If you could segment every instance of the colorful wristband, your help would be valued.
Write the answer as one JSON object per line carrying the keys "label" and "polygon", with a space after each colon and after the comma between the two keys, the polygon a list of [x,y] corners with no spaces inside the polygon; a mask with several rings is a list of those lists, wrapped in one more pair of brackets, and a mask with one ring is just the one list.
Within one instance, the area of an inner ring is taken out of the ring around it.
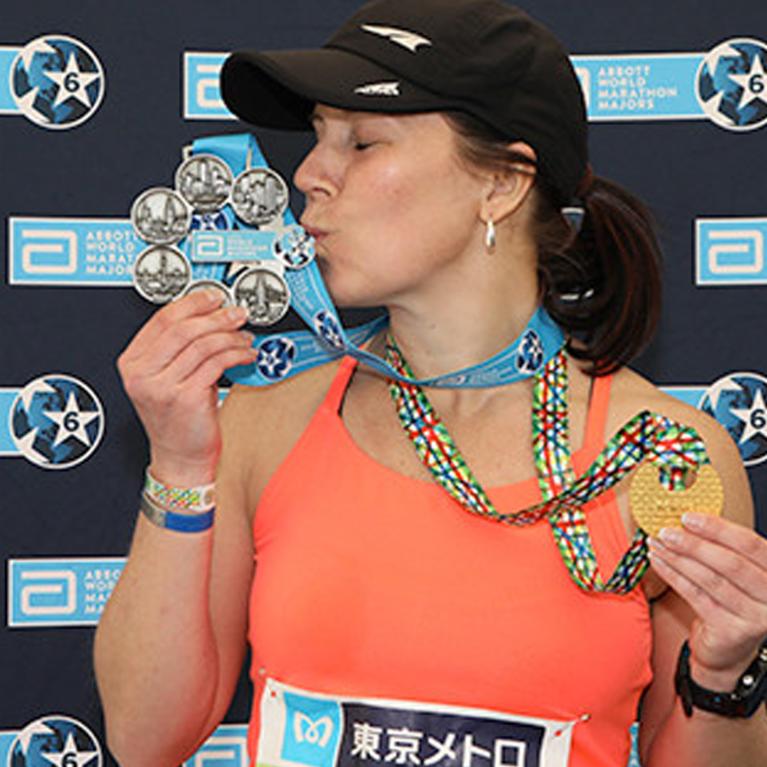
{"label": "colorful wristband", "polygon": [[215,508],[210,508],[207,512],[192,514],[179,514],[160,507],[145,493],[141,497],[140,507],[143,514],[154,524],[159,527],[179,532],[192,533],[205,531],[213,526]]}
{"label": "colorful wristband", "polygon": [[165,509],[172,511],[205,512],[213,508],[215,504],[215,484],[210,484],[188,488],[181,488],[168,486],[155,479],[147,468],[144,490],[148,497]]}

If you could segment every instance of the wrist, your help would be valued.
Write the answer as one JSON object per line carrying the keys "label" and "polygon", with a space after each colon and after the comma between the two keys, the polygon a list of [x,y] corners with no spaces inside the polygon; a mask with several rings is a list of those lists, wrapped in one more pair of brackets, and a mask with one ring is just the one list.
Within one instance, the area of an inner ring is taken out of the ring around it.
{"label": "wrist", "polygon": [[189,461],[181,461],[177,459],[152,455],[148,470],[156,480],[166,485],[177,487],[191,487],[213,483],[216,475],[216,462],[204,461],[199,462]]}
{"label": "wrist", "polygon": [[742,668],[730,669],[711,669],[697,662],[694,655],[691,655],[689,663],[690,669],[690,675],[692,680],[700,686],[712,690],[727,692],[734,690],[739,678],[749,664],[749,659],[742,664]]}
{"label": "wrist", "polygon": [[762,647],[762,643],[756,642],[747,651],[740,660],[722,667],[712,667],[700,662],[695,653],[690,651],[689,661],[690,677],[699,685],[709,689],[727,692],[734,690],[740,679]]}
{"label": "wrist", "polygon": [[681,647],[674,679],[675,692],[679,695],[685,715],[691,717],[695,708],[720,716],[731,718],[749,718],[767,701],[767,639],[761,646],[757,654],[746,668],[738,671],[738,676],[733,684],[730,670],[711,670],[697,664],[697,680],[693,669],[689,645],[686,640]]}

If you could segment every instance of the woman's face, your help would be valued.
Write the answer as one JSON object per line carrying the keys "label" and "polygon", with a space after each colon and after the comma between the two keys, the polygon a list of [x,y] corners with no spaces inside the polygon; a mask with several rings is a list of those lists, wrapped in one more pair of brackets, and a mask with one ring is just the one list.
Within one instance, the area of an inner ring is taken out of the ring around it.
{"label": "woman's face", "polygon": [[315,110],[314,121],[317,142],[294,174],[296,186],[307,195],[302,223],[316,239],[318,260],[333,300],[344,306],[367,306],[396,303],[418,294],[456,270],[451,268],[464,254],[481,247],[484,227],[479,218],[480,204],[488,182],[477,174],[471,174],[458,158],[453,131],[439,113],[404,115],[350,112],[319,105]]}

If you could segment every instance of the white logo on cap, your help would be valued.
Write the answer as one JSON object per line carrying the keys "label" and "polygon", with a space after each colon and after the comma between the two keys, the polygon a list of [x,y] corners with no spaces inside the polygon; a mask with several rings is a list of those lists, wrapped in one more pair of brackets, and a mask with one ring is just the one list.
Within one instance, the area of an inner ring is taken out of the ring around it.
{"label": "white logo on cap", "polygon": [[399,88],[400,84],[397,80],[393,82],[384,82],[367,84],[355,88],[354,92],[361,95],[376,96],[384,96],[395,97],[400,95]]}
{"label": "white logo on cap", "polygon": [[428,39],[418,34],[406,30],[390,27],[364,24],[360,26],[362,30],[384,37],[397,44],[415,53],[419,45],[424,45],[431,46],[432,42]]}

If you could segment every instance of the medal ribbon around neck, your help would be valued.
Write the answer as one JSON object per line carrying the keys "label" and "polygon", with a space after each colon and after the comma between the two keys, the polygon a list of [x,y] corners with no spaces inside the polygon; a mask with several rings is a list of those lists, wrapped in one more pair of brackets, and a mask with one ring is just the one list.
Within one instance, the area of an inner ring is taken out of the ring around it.
{"label": "medal ribbon around neck", "polygon": [[[571,462],[567,401],[567,362],[564,350],[560,349],[535,376],[532,408],[533,448],[536,470],[543,502],[513,513],[499,512],[474,476],[449,433],[420,387],[413,383],[392,378],[389,387],[402,425],[415,447],[417,454],[439,485],[467,511],[498,522],[521,526],[547,519],[564,563],[573,581],[583,590],[595,593],[628,594],[638,585],[649,564],[645,532],[639,529],[611,576],[605,581],[599,569],[583,506],[614,486],[645,459],[660,467],[662,483],[670,489],[682,489],[687,473],[709,463],[703,442],[696,431],[650,411],[639,412],[616,433],[582,476],[576,478]],[[407,377],[413,374],[390,334],[386,349],[387,360]]]}

